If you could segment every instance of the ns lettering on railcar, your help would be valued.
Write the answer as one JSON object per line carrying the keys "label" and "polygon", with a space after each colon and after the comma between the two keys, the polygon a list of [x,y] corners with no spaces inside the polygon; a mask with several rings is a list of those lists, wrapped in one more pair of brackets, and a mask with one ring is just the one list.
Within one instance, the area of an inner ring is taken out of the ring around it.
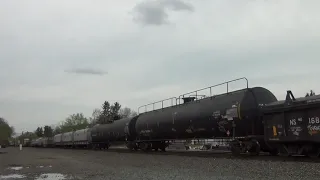
{"label": "ns lettering on railcar", "polygon": [[319,157],[320,153],[320,95],[299,98],[295,98],[292,92],[288,90],[286,100],[271,103],[264,107],[263,119],[265,126],[265,140],[269,147],[273,149],[272,154],[276,155],[280,153],[284,154],[288,156],[295,155],[307,155],[313,157]]}

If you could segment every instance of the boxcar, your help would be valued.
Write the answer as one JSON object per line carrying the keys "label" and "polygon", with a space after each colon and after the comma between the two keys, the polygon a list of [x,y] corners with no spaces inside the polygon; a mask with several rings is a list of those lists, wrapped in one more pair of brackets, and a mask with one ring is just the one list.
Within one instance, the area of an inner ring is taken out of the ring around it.
{"label": "boxcar", "polygon": [[55,147],[63,146],[62,145],[62,134],[58,134],[54,136],[54,138],[53,142]]}

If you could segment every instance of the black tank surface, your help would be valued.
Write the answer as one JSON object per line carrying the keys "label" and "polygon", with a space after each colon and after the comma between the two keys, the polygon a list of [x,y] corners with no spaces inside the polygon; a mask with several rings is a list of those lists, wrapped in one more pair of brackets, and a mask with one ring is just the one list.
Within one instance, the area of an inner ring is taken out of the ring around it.
{"label": "black tank surface", "polygon": [[235,136],[240,137],[250,135],[263,135],[263,127],[261,119],[259,118],[260,112],[260,104],[266,104],[277,101],[277,98],[267,89],[260,87],[255,87],[253,88],[247,88],[240,90],[185,103],[166,108],[140,114],[135,125],[136,132],[140,139],[175,139],[198,138],[226,137],[233,136],[232,125],[232,119],[236,125]]}
{"label": "black tank surface", "polygon": [[133,118],[122,118],[124,119],[117,120],[111,123],[107,124],[105,124],[97,125],[92,128],[91,129],[91,138],[92,143],[106,142],[119,141],[125,141],[125,130],[126,124]]}

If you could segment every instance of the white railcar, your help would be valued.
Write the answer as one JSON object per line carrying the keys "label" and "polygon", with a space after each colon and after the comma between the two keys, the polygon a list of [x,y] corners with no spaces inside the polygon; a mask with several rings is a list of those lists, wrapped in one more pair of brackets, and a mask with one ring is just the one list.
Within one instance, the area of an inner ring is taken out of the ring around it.
{"label": "white railcar", "polygon": [[41,147],[51,147],[53,145],[53,141],[51,137],[45,137],[40,140],[41,142]]}
{"label": "white railcar", "polygon": [[73,135],[74,143],[74,145],[79,146],[87,146],[89,143],[89,139],[90,133],[89,129],[85,128],[87,129],[83,129],[75,131]]}
{"label": "white railcar", "polygon": [[53,139],[54,146],[61,146],[62,144],[62,134],[58,134],[54,136],[54,141]]}
{"label": "white railcar", "polygon": [[62,134],[62,142],[63,146],[73,146],[73,136],[74,132],[73,131],[71,132],[67,132]]}
{"label": "white railcar", "polygon": [[41,147],[42,145],[42,139],[44,139],[40,137],[40,138],[35,139],[34,144],[35,147]]}
{"label": "white railcar", "polygon": [[30,145],[32,146],[30,147],[36,147],[37,139],[34,139],[32,140]]}

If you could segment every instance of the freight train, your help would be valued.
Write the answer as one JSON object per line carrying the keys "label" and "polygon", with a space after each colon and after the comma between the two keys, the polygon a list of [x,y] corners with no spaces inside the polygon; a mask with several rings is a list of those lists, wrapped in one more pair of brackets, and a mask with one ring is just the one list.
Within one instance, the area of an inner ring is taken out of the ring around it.
{"label": "freight train", "polygon": [[[247,78],[241,78],[187,93],[182,95],[142,106],[137,110],[160,103],[162,107],[141,113],[133,117],[120,119],[107,124],[95,125],[94,127],[55,135],[52,144],[55,147],[83,147],[97,149],[108,149],[113,143],[120,142],[124,142],[129,150],[141,150],[145,151],[158,150],[165,151],[172,140],[193,139],[225,138],[230,140],[230,149],[235,156],[241,153],[248,153],[252,155],[259,155],[260,152],[268,152],[272,155],[276,155],[280,153],[285,153],[288,155],[300,154],[312,156],[319,156],[320,140],[320,95],[300,98],[295,98],[290,90],[288,91],[286,99],[282,101],[278,101],[274,94],[266,88],[260,87],[249,88]],[[235,91],[229,91],[229,83],[244,80],[246,84],[245,88]],[[216,95],[212,95],[212,88],[226,84],[227,93]],[[208,97],[200,96],[198,91],[207,90],[211,91]],[[163,108],[164,101],[172,101],[171,106]]]}
{"label": "freight train", "polygon": [[[53,144],[53,139],[48,137],[42,137],[35,139],[31,141],[32,142],[28,144],[31,144],[26,146],[36,147],[52,147],[54,143]],[[27,145],[23,145],[25,146]]]}
{"label": "freight train", "polygon": [[0,139],[0,147],[3,148],[7,148],[5,147],[9,146],[9,141],[7,139],[3,140]]}

